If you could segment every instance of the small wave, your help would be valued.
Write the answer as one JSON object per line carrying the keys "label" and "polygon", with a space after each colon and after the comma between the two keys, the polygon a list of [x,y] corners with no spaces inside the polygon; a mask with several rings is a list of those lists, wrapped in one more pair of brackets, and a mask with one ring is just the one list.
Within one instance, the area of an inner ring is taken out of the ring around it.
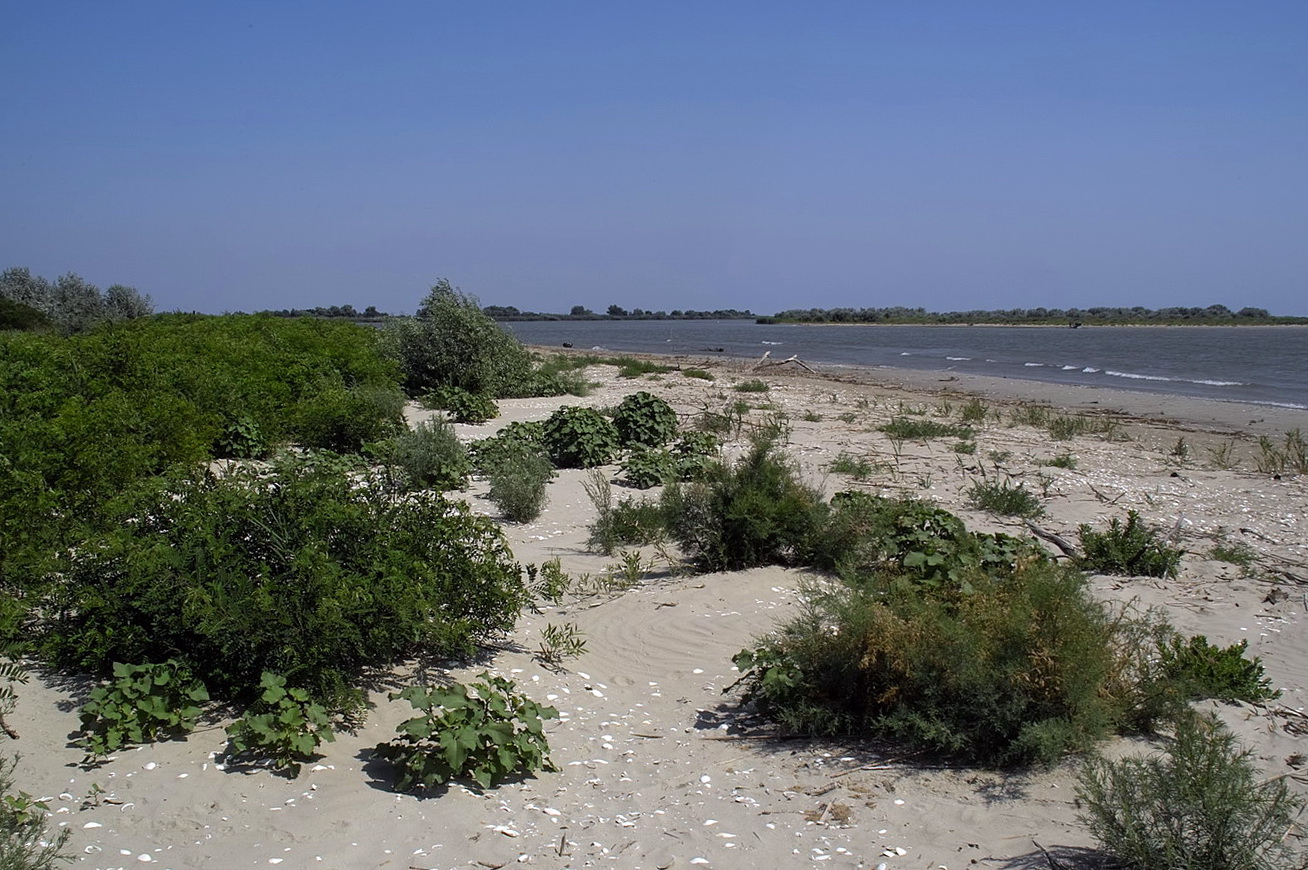
{"label": "small wave", "polygon": [[1081,369],[1082,373],[1098,373],[1100,370],[1096,368],[1090,367],[1086,367]]}
{"label": "small wave", "polygon": [[1060,368],[1065,371],[1074,371],[1078,369],[1078,367],[1073,365],[1065,365]]}
{"label": "small wave", "polygon": [[1103,373],[1107,375],[1129,379],[1165,382],[1177,382],[1213,386],[1245,386],[1246,384],[1239,382],[1205,379],[1175,378],[1107,370]]}
{"label": "small wave", "polygon": [[1281,402],[1267,401],[1257,401],[1255,400],[1248,403],[1253,404],[1287,409],[1300,410],[1308,410],[1308,405]]}
{"label": "small wave", "polygon": [[957,357],[947,356],[946,359],[950,361],[971,361],[972,358],[964,357]]}
{"label": "small wave", "polygon": [[1026,367],[1043,367],[1046,365],[1042,363],[1028,362],[1023,364]]}
{"label": "small wave", "polygon": [[902,352],[898,355],[903,356],[908,356],[913,355],[909,352]]}
{"label": "small wave", "polygon": [[761,342],[761,344],[766,345],[778,346],[782,344],[782,342],[776,341],[765,341],[767,340]]}

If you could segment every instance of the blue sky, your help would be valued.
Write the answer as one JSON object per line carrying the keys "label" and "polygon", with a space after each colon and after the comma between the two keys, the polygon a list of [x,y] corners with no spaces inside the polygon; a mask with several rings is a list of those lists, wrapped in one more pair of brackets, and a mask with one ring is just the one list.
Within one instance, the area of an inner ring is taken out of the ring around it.
{"label": "blue sky", "polygon": [[488,303],[551,311],[581,305],[697,309],[920,305],[932,310],[1103,305],[1255,305],[1283,314],[1308,314],[1308,3],[779,2],[193,3],[96,1],[7,4],[0,28],[0,265],[25,266],[49,278],[72,271],[101,286],[124,282],[154,296],[158,308],[215,311],[346,304],[409,312],[441,276]]}

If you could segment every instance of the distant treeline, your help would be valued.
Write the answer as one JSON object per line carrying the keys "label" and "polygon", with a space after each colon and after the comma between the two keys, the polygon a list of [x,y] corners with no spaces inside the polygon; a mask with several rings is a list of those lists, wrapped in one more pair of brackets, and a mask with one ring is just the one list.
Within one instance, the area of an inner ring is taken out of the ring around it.
{"label": "distant treeline", "polygon": [[303,309],[285,309],[260,311],[256,314],[278,317],[299,317],[342,318],[355,321],[382,320],[391,316],[385,312],[380,311],[373,305],[369,305],[361,312],[357,310],[350,304],[343,305],[323,306]]}
{"label": "distant treeline", "polygon": [[1172,307],[1153,309],[1140,307],[1043,308],[930,312],[923,308],[890,307],[876,308],[795,309],[780,312],[770,317],[756,318],[759,323],[939,324],[1044,325],[1241,325],[1308,324],[1308,317],[1273,316],[1264,308],[1245,307],[1234,312],[1225,305],[1216,304],[1205,307]]}
{"label": "distant treeline", "polygon": [[628,310],[615,304],[609,306],[604,313],[598,313],[580,305],[573,306],[567,314],[522,311],[513,306],[484,306],[483,311],[492,318],[502,321],[557,321],[580,320],[585,321],[608,320],[709,320],[758,318],[755,314],[747,310],[728,309],[706,310],[695,310],[649,311],[639,308]]}

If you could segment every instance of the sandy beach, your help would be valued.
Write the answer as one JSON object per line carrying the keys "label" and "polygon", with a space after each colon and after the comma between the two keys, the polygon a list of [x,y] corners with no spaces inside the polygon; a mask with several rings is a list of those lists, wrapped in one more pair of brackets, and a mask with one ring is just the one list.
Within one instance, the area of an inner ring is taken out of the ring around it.
{"label": "sandy beach", "polygon": [[[366,724],[342,735],[295,779],[223,769],[224,723],[219,712],[186,739],[125,750],[95,769],[80,768],[81,752],[69,742],[87,686],[35,672],[8,721],[19,732],[17,786],[50,801],[51,823],[71,830],[69,849],[79,867],[245,868],[684,867],[1038,868],[1099,866],[1074,798],[1075,760],[1050,770],[1009,773],[943,765],[865,742],[760,738],[737,727],[731,656],[794,610],[809,574],[775,567],[712,576],[687,574],[668,551],[644,549],[642,578],[625,591],[604,588],[618,561],[587,550],[587,526],[596,516],[579,471],[561,471],[550,487],[548,507],[536,522],[503,525],[518,562],[538,564],[556,557],[571,576],[594,581],[559,605],[523,613],[515,632],[478,662],[450,673],[464,679],[488,668],[561,713],[546,729],[557,768],[483,793],[460,784],[423,797],[395,793],[371,747],[389,738],[411,709],[386,695],[413,675],[405,667],[377,678]],[[1303,411],[930,372],[882,369],[813,373],[793,363],[756,368],[753,362],[675,358],[664,362],[712,371],[712,381],[672,373],[622,380],[612,366],[591,366],[586,376],[600,385],[590,396],[502,400],[500,417],[486,425],[456,427],[465,440],[484,437],[512,421],[542,420],[561,405],[611,406],[638,389],[667,398],[688,426],[700,413],[743,398],[753,404],[750,421],[784,413],[791,427],[788,451],[827,495],[848,488],[928,499],[962,516],[973,529],[1030,535],[1020,520],[998,518],[966,506],[965,492],[980,472],[1007,475],[1042,495],[1045,529],[1075,541],[1079,523],[1100,526],[1135,509],[1151,524],[1170,530],[1187,553],[1176,580],[1094,576],[1098,595],[1162,608],[1177,627],[1225,646],[1245,639],[1283,697],[1267,705],[1213,705],[1271,776],[1286,775],[1302,793],[1308,693],[1308,479],[1255,471],[1255,438],[1308,427]],[[977,429],[975,455],[955,454],[951,441],[892,442],[876,428],[906,410],[953,418],[969,396],[984,396],[994,415]],[[1118,433],[1052,441],[1047,431],[1009,423],[1019,402],[1116,419]],[[586,651],[554,671],[533,657],[546,625],[566,623],[584,632]],[[858,482],[828,469],[843,452],[867,458],[885,470]],[[1250,569],[1212,559],[1209,550],[1218,542],[1246,544],[1258,557]],[[456,496],[494,517],[482,480]],[[620,487],[618,466],[604,468],[618,497],[654,497]],[[758,378],[771,385],[767,393],[737,393],[733,384]],[[1120,739],[1103,746],[1111,755],[1148,749]],[[1072,470],[1039,462],[1067,452],[1077,457]],[[431,414],[412,406],[411,422]]]}

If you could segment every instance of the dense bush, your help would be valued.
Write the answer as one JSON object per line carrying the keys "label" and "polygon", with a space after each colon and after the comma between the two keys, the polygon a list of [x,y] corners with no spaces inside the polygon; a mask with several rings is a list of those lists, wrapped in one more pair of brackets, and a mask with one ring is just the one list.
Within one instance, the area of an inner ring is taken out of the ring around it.
{"label": "dense bush", "polygon": [[618,432],[620,445],[624,448],[658,448],[671,441],[677,432],[678,420],[676,413],[666,401],[645,391],[639,391],[625,397],[618,406],[613,417],[613,422]]}
{"label": "dense bush", "polygon": [[1100,533],[1084,523],[1078,528],[1084,554],[1078,565],[1084,570],[1130,576],[1175,577],[1183,551],[1165,545],[1157,530],[1147,527],[1135,510],[1128,512],[1127,522],[1123,524],[1116,518],[1112,519],[1108,528]]}
{"label": "dense bush", "polygon": [[1199,635],[1184,639],[1175,635],[1159,646],[1160,660],[1164,672],[1186,698],[1214,698],[1226,701],[1241,701],[1259,703],[1276,698],[1280,693],[1272,688],[1270,681],[1265,677],[1261,661],[1257,656],[1251,660],[1244,658],[1247,647],[1246,641],[1224,648],[1211,645],[1205,636]]}
{"label": "dense bush", "polygon": [[755,440],[747,453],[734,463],[717,463],[708,467],[700,480],[669,485],[663,492],[662,503],[669,534],[701,569],[709,571],[737,570],[768,564],[784,564],[803,553],[824,515],[825,507],[816,489],[801,482],[795,465],[777,449],[773,441],[762,438]]}
{"label": "dense bush", "polygon": [[677,461],[669,451],[662,449],[643,449],[631,454],[622,464],[623,477],[627,485],[637,489],[648,489],[679,477]]}
{"label": "dense bush", "polygon": [[307,447],[345,453],[359,452],[365,444],[387,438],[403,427],[404,395],[397,387],[392,385],[370,385],[351,388],[333,385],[324,388],[301,402],[294,422],[293,433],[299,443]]}
{"label": "dense bush", "polygon": [[486,474],[498,461],[503,455],[517,455],[520,447],[526,447],[541,454],[545,453],[543,424],[535,421],[521,422],[515,421],[502,428],[493,436],[473,442],[470,446],[469,451],[475,468]]}
{"label": "dense bush", "polygon": [[506,519],[515,522],[528,522],[537,518],[545,506],[547,495],[547,487],[554,474],[553,465],[540,449],[524,441],[507,440],[484,465],[490,483],[489,498],[494,502]]}
{"label": "dense bush", "polygon": [[444,386],[436,388],[421,397],[421,401],[424,406],[430,409],[446,411],[453,420],[460,423],[477,424],[484,423],[499,416],[499,410],[493,399],[483,394],[475,394],[456,386]]}
{"label": "dense bush", "polygon": [[158,480],[130,505],[120,525],[91,540],[72,561],[64,581],[44,603],[50,617],[40,645],[61,665],[103,674],[114,661],[156,661],[180,652],[197,676],[222,697],[253,693],[264,670],[278,673],[330,706],[345,706],[358,698],[352,687],[361,667],[388,663],[422,649],[437,654],[469,654],[480,640],[511,627],[526,594],[521,573],[495,523],[429,492],[400,494],[373,479],[352,477],[321,463],[283,461],[265,473],[239,468],[223,478],[184,476]]}
{"label": "dense bush", "polygon": [[103,291],[73,273],[61,276],[53,284],[39,276],[34,276],[25,268],[10,268],[0,274],[0,321],[8,312],[19,310],[21,319],[27,324],[16,327],[25,329],[44,324],[31,322],[30,316],[20,310],[37,311],[42,321],[52,324],[64,332],[86,331],[99,324],[149,316],[153,311],[152,301],[134,288],[116,284]]}
{"label": "dense bush", "polygon": [[574,406],[563,406],[554,412],[544,423],[542,437],[543,443],[551,458],[559,468],[587,468],[607,464],[615,455],[619,446],[618,432],[613,423],[597,410]]}
{"label": "dense bush", "polygon": [[1304,866],[1286,839],[1304,802],[1289,791],[1284,778],[1260,779],[1251,751],[1240,749],[1234,736],[1215,719],[1191,715],[1181,720],[1165,754],[1144,758],[1127,758],[1114,762],[1096,756],[1087,761],[1080,775],[1077,793],[1084,812],[1082,819],[1105,852],[1126,867],[1136,870],[1269,870]]}
{"label": "dense bush", "polygon": [[530,393],[535,382],[529,354],[514,337],[483,312],[477,300],[441,280],[433,287],[413,318],[392,318],[384,328],[384,343],[388,353],[397,361],[403,373],[405,387],[412,396],[422,395],[442,386],[458,387],[470,393],[496,398]]}
{"label": "dense bush", "polygon": [[386,455],[401,471],[412,488],[424,488],[442,490],[458,489],[463,487],[472,468],[468,452],[447,421],[438,418],[421,423],[412,430],[395,438],[390,445]]}

